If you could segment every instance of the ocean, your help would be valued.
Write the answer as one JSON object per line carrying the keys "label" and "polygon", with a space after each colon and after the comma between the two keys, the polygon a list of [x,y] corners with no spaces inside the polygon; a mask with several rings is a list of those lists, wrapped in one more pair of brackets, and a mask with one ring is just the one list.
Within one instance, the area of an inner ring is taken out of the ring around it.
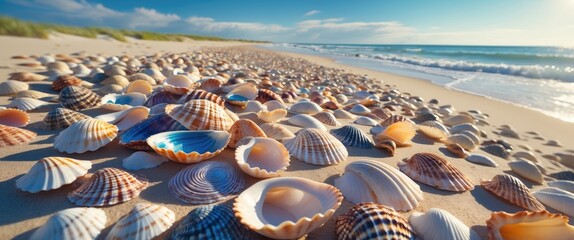
{"label": "ocean", "polygon": [[511,103],[536,110],[568,122],[574,122],[574,48],[550,47],[469,46],[411,45],[368,45],[346,44],[302,44],[276,43],[265,47],[278,50],[317,55],[332,58],[341,63],[356,66],[402,75],[424,79],[448,88],[480,95]]}

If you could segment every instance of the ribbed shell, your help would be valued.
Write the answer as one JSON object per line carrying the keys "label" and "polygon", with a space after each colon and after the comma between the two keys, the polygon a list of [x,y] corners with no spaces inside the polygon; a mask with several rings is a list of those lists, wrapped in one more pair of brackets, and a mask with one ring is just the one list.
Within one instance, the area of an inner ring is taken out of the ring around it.
{"label": "ribbed shell", "polygon": [[318,120],[307,114],[296,114],[298,115],[291,116],[288,120],[288,122],[296,126],[303,128],[314,128],[319,129],[325,131],[327,130],[323,123],[322,123]]}
{"label": "ribbed shell", "polygon": [[264,103],[268,101],[276,100],[282,103],[283,103],[283,100],[280,95],[277,94],[270,90],[266,89],[260,89],[259,88],[257,97],[254,99],[257,101]]}
{"label": "ribbed shell", "polygon": [[286,138],[290,138],[295,137],[295,134],[283,126],[278,124],[270,123],[265,123],[260,125],[260,128],[264,131],[267,136],[267,137],[272,138],[276,140],[281,141]]}
{"label": "ribbed shell", "polygon": [[202,82],[199,87],[199,88],[208,92],[215,93],[219,92],[220,89],[222,85],[222,83],[220,80],[213,78],[207,80]]}
{"label": "ribbed shell", "polygon": [[115,125],[107,123],[103,121],[91,118],[81,120],[73,124],[61,132],[55,137],[54,144],[54,148],[61,152],[72,153],[83,153],[87,151],[94,151],[104,146],[113,140],[118,135],[118,129]]}
{"label": "ribbed shell", "polygon": [[377,108],[373,110],[372,109],[372,114],[373,114],[380,118],[380,119],[384,120],[394,115],[394,113],[390,110],[386,108]]}
{"label": "ribbed shell", "polygon": [[366,126],[374,126],[378,125],[378,122],[368,117],[362,116],[361,116],[357,118],[353,123]]}
{"label": "ribbed shell", "polygon": [[151,136],[158,133],[170,131],[186,130],[186,128],[178,122],[165,114],[164,112],[160,114],[154,115],[143,121],[123,131],[119,135],[119,144],[125,147],[137,150],[152,150],[152,148],[147,144],[146,140]]}
{"label": "ribbed shell", "polygon": [[230,135],[231,134],[229,142],[228,147],[232,148],[236,148],[238,141],[245,137],[267,137],[264,131],[254,122],[248,119],[240,119],[233,124],[229,130]]}
{"label": "ribbed shell", "polygon": [[192,100],[182,105],[170,105],[166,106],[165,112],[171,117],[186,127],[191,130],[227,130],[232,126],[234,122],[225,111],[224,108],[208,100]]}
{"label": "ribbed shell", "polygon": [[15,108],[24,111],[30,111],[50,105],[51,103],[36,99],[30,98],[17,98],[13,100],[5,107],[11,108]]}
{"label": "ribbed shell", "polygon": [[511,214],[504,212],[495,212],[491,214],[491,218],[486,221],[489,239],[496,240],[505,240],[541,239],[564,240],[572,240],[572,236],[574,236],[574,226],[568,224],[568,217],[560,214],[552,214],[547,211],[539,211],[535,212],[527,211],[523,211]]}
{"label": "ribbed shell", "polygon": [[92,166],[92,162],[60,157],[46,157],[35,163],[27,173],[16,181],[16,185],[20,190],[33,193],[55,189],[67,184],[71,183],[81,176],[85,175]]}
{"label": "ribbed shell", "polygon": [[188,167],[180,171],[170,179],[168,186],[171,193],[181,201],[192,204],[207,204],[217,202],[239,193],[244,187],[244,180],[243,175],[236,171],[234,167],[225,162],[213,161],[206,161]]}
{"label": "ribbed shell", "polygon": [[83,114],[69,109],[63,108],[54,108],[49,112],[43,120],[43,129],[50,130],[56,130],[66,128],[75,123],[81,120],[91,118],[88,116]]}
{"label": "ribbed shell", "polygon": [[62,106],[76,111],[84,109],[91,108],[97,106],[101,103],[101,97],[92,91],[88,89],[82,87],[74,86],[68,86],[60,91],[60,102]]}
{"label": "ribbed shell", "polygon": [[373,148],[374,144],[370,137],[366,135],[366,134],[356,127],[351,125],[347,125],[337,129],[331,130],[331,134],[339,140],[346,146],[359,148],[368,149]]}
{"label": "ribbed shell", "polygon": [[371,160],[359,160],[348,164],[345,168],[345,173],[339,178],[335,179],[335,186],[340,189],[347,200],[354,203],[369,202],[373,202],[386,205],[400,211],[408,211],[414,209],[423,198],[423,194],[418,185],[404,174],[392,167],[384,163]]}
{"label": "ribbed shell", "polygon": [[173,104],[177,102],[180,97],[181,96],[165,91],[159,91],[155,93],[152,93],[152,95],[148,97],[146,101],[143,105],[147,107],[152,107],[158,104],[164,103],[169,104]]}
{"label": "ribbed shell", "polygon": [[533,211],[538,211],[546,209],[532,194],[528,188],[519,179],[507,174],[500,174],[493,177],[492,180],[483,180],[480,184],[489,191],[493,193],[497,196],[516,205],[527,209]]}
{"label": "ribbed shell", "polygon": [[515,160],[508,163],[509,167],[513,170],[512,171],[525,178],[535,182],[541,184],[545,181],[544,180],[542,173],[538,167],[533,163],[527,160]]}
{"label": "ribbed shell", "polygon": [[119,131],[123,131],[148,118],[150,110],[146,107],[141,106],[137,106],[122,111],[105,114],[94,117],[96,119],[102,120],[109,123],[113,124],[117,126]]}
{"label": "ribbed shell", "polygon": [[361,203],[356,205],[346,213],[338,217],[336,221],[336,232],[338,240],[359,240],[382,239],[409,240],[414,239],[414,234],[408,222],[395,210],[384,205],[372,203]]}
{"label": "ribbed shell", "polygon": [[313,102],[307,101],[302,101],[292,105],[289,109],[289,112],[295,114],[306,114],[313,115],[318,113],[322,111],[322,108],[317,104]]}
{"label": "ribbed shell", "polygon": [[311,128],[309,129],[301,129],[294,138],[286,139],[283,142],[285,146],[289,151],[290,155],[304,162],[316,165],[334,165],[346,160],[348,153],[344,145],[337,139],[325,131],[318,129]]}
{"label": "ribbed shell", "polygon": [[106,238],[106,240],[127,240],[152,239],[155,237],[160,235],[171,227],[175,221],[175,213],[171,210],[165,207],[158,205],[146,203],[137,203],[134,207],[128,214],[120,219],[113,227]]}
{"label": "ribbed shell", "polygon": [[29,89],[29,85],[27,83],[13,80],[7,80],[7,81],[0,83],[0,96],[11,95],[15,94],[19,92],[24,91]]}
{"label": "ribbed shell", "polygon": [[45,224],[33,232],[30,238],[32,240],[81,240],[96,239],[100,233],[105,227],[107,221],[107,217],[104,210],[93,208],[70,208],[58,212],[51,216]]}
{"label": "ribbed shell", "polygon": [[128,201],[138,196],[142,191],[148,187],[148,181],[144,177],[136,176],[122,170],[114,168],[103,168],[94,173],[87,181],[68,195],[68,199],[73,203],[80,206],[108,206]]}
{"label": "ribbed shell", "polygon": [[394,115],[392,116],[387,118],[380,123],[381,126],[386,127],[398,122],[405,122],[413,125],[414,127],[415,123],[414,122],[407,117],[406,117],[402,115]]}
{"label": "ribbed shell", "polygon": [[405,159],[401,162],[398,163],[400,170],[413,179],[428,185],[441,189],[451,191],[461,192],[474,189],[473,185],[466,175],[456,168],[443,158],[437,155],[430,153],[417,153],[409,159]]}
{"label": "ribbed shell", "polygon": [[21,110],[17,109],[0,109],[0,124],[9,126],[18,127],[22,127],[27,125],[30,121],[30,116],[25,112]]}
{"label": "ribbed shell", "polygon": [[181,97],[177,102],[179,104],[184,104],[191,100],[197,100],[199,99],[208,100],[222,107],[225,107],[225,100],[216,94],[207,91],[201,90],[196,90],[189,92]]}
{"label": "ribbed shell", "polygon": [[147,140],[148,145],[159,154],[173,161],[186,164],[195,163],[211,158],[221,153],[228,143],[231,135],[225,131],[201,130],[196,130],[194,131],[173,131],[160,133],[150,136]]}
{"label": "ribbed shell", "polygon": [[64,88],[68,86],[79,86],[82,84],[82,80],[72,75],[63,75],[58,77],[57,77],[55,81],[53,81],[51,86],[53,90],[57,91],[58,92],[62,90]]}
{"label": "ribbed shell", "polygon": [[426,213],[414,212],[409,219],[414,231],[420,236],[426,240],[481,240],[480,236],[452,214],[444,210],[436,208],[432,208]]}
{"label": "ribbed shell", "polygon": [[462,115],[457,115],[449,117],[443,120],[444,124],[451,127],[457,125],[467,123],[475,124],[473,123],[475,122],[473,118],[467,115],[461,114]]}
{"label": "ribbed shell", "polygon": [[341,124],[342,123],[338,122],[336,118],[332,113],[328,112],[320,112],[312,116],[321,122],[327,125],[332,126],[340,126]]}
{"label": "ribbed shell", "polygon": [[4,147],[17,145],[22,144],[29,142],[37,136],[36,133],[28,130],[16,127],[12,127],[0,124],[0,148]]}
{"label": "ribbed shell", "polygon": [[439,140],[447,138],[449,134],[449,130],[441,123],[437,121],[427,121],[418,125],[418,129],[425,135],[428,137]]}

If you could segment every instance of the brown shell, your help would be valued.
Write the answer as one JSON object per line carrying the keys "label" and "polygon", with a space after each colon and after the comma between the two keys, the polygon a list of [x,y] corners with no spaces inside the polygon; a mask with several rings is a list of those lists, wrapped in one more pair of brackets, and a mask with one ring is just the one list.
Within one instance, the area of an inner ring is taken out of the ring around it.
{"label": "brown shell", "polygon": [[222,84],[223,83],[219,80],[214,78],[212,78],[205,81],[200,84],[199,89],[207,91],[207,92],[216,93],[220,91]]}
{"label": "brown shell", "polygon": [[356,205],[346,213],[338,217],[336,221],[336,231],[338,240],[356,240],[383,239],[408,240],[413,239],[415,235],[408,222],[400,213],[391,208],[381,204],[371,203],[361,203]]}
{"label": "brown shell", "polygon": [[375,145],[376,148],[380,148],[381,149],[391,156],[394,156],[395,152],[395,151],[397,147],[395,142],[391,140],[385,140],[383,141],[377,141]]}
{"label": "brown shell", "polygon": [[281,96],[277,94],[270,90],[266,89],[260,89],[256,98],[255,99],[255,100],[261,102],[259,103],[264,103],[268,101],[275,100],[280,101],[278,102],[284,103],[284,102]]}
{"label": "brown shell", "polygon": [[72,75],[63,75],[58,77],[55,81],[53,81],[51,86],[53,90],[57,91],[58,92],[62,90],[64,88],[68,86],[80,86],[82,82],[82,80]]}
{"label": "brown shell", "polygon": [[252,121],[248,119],[240,119],[233,124],[229,130],[231,135],[230,140],[227,146],[231,148],[236,148],[238,141],[245,137],[268,137],[265,133],[257,124]]}
{"label": "brown shell", "polygon": [[60,91],[60,102],[62,106],[76,111],[79,110],[90,108],[97,106],[101,103],[101,97],[92,91],[88,89],[82,87],[74,86],[68,86]]}
{"label": "brown shell", "polygon": [[191,100],[184,104],[170,104],[165,107],[165,111],[169,116],[182,124],[182,125],[191,130],[221,130],[226,131],[233,125],[234,121],[229,116],[223,107],[220,106],[211,101],[202,99]]}
{"label": "brown shell", "polygon": [[468,154],[467,152],[463,147],[456,143],[449,143],[451,144],[446,144],[446,146],[447,150],[457,156],[457,157],[464,158],[468,156]]}
{"label": "brown shell", "polygon": [[415,123],[407,117],[406,117],[402,115],[395,115],[391,116],[382,121],[381,124],[382,127],[386,127],[391,125],[397,122],[405,122],[415,125]]}
{"label": "brown shell", "polygon": [[194,90],[190,92],[189,92],[181,97],[177,102],[178,104],[182,104],[186,103],[191,100],[202,99],[208,100],[222,107],[225,107],[225,100],[219,96],[213,93],[207,91],[201,90]]}
{"label": "brown shell", "polygon": [[322,108],[332,110],[336,110],[342,107],[341,106],[341,105],[337,103],[332,101],[327,101],[329,102],[326,102],[320,105]]}
{"label": "brown shell", "polygon": [[27,82],[32,81],[42,81],[46,79],[47,79],[47,77],[43,75],[29,72],[16,72],[10,74],[9,80],[14,80]]}
{"label": "brown shell", "polygon": [[332,126],[337,126],[341,125],[341,123],[337,121],[336,117],[331,113],[329,112],[321,112],[314,115],[312,116],[321,122],[327,125]]}
{"label": "brown shell", "polygon": [[23,144],[29,142],[38,135],[36,133],[28,130],[16,127],[12,127],[0,124],[0,148],[8,146]]}
{"label": "brown shell", "polygon": [[83,114],[69,109],[63,108],[54,108],[49,112],[43,120],[43,129],[50,130],[54,130],[67,128],[74,123],[84,119],[91,118],[88,116]]}
{"label": "brown shell", "polygon": [[526,185],[525,185],[518,179],[510,175],[505,174],[495,175],[492,180],[485,180],[481,181],[481,185],[486,189],[498,196],[516,205],[527,209],[533,211],[545,210],[545,208],[532,194]]}

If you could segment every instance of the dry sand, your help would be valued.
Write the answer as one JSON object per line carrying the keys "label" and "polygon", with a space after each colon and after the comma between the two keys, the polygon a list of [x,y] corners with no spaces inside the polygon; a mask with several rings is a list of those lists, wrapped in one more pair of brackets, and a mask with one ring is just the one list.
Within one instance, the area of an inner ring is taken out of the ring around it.
{"label": "dry sand", "polygon": [[[66,156],[83,160],[91,160],[94,164],[90,172],[106,167],[122,168],[120,161],[134,151],[117,145],[117,140],[94,152],[70,155],[61,153],[52,147],[55,135],[60,131],[45,131],[40,129],[40,123],[46,114],[46,110],[30,112],[31,123],[24,128],[37,132],[39,136],[28,144],[0,149],[0,211],[0,239],[25,239],[51,215],[57,211],[74,207],[65,197],[73,188],[68,185],[56,190],[32,194],[18,190],[15,186],[15,181],[29,170],[35,161],[47,156]],[[443,88],[421,80],[341,65],[325,58],[288,53],[292,56],[301,57],[325,66],[342,68],[350,72],[364,74],[397,86],[401,90],[428,99],[437,98],[441,104],[453,104],[456,109],[461,111],[477,109],[490,115],[490,127],[480,127],[493,139],[503,138],[515,145],[524,143],[541,152],[535,154],[551,173],[569,169],[540,156],[544,154],[562,153],[572,155],[574,130],[574,124],[561,121],[531,110],[489,99]],[[52,53],[72,53],[84,51],[88,54],[102,53],[119,55],[124,53],[137,54],[150,54],[161,51],[183,52],[211,46],[237,46],[245,43],[211,42],[189,42],[181,43],[131,40],[130,44],[101,39],[93,40],[61,35],[50,40],[43,40],[8,37],[0,37],[0,45],[4,47],[0,55],[0,81],[7,79],[9,73],[26,69],[15,65],[23,60],[11,60],[10,56]],[[476,165],[447,153],[442,144],[434,142],[421,135],[416,135],[413,146],[397,149],[395,157],[390,157],[378,149],[367,150],[350,148],[348,161],[334,166],[313,166],[294,159],[284,176],[300,176],[317,181],[333,184],[333,180],[342,174],[347,163],[360,159],[372,159],[395,166],[398,161],[419,152],[430,152],[442,155],[446,154],[449,161],[469,176],[476,185],[482,179],[489,179],[498,174],[505,173],[512,174],[506,160],[490,155],[501,166],[493,168]],[[431,208],[446,209],[486,239],[485,222],[493,211],[517,212],[522,209],[497,198],[478,185],[474,190],[463,193],[451,193],[420,184],[425,198],[414,211],[425,211]],[[183,203],[171,195],[167,187],[169,179],[179,170],[187,166],[171,162],[156,168],[134,172],[148,177],[151,185],[137,198],[122,204],[104,208],[108,217],[107,227],[100,236],[105,236],[113,224],[138,202],[149,202],[166,206],[176,213],[178,221],[195,207]],[[345,201],[333,217],[320,229],[309,233],[307,239],[334,239],[334,219],[354,205]],[[493,132],[501,124],[508,124],[519,130],[525,139],[519,140],[496,136]],[[527,131],[536,131],[547,140],[552,139],[560,141],[565,147],[560,148],[543,145],[544,141],[533,139]],[[227,149],[213,160],[233,162],[233,150]],[[53,93],[47,83],[30,83],[31,89]],[[82,111],[92,117],[105,112],[97,109]],[[521,177],[526,185],[535,189],[543,187]],[[9,103],[9,97],[0,97],[0,106]],[[258,180],[245,175],[249,186]],[[356,125],[368,134],[370,127]],[[300,128],[285,124],[291,130],[295,131]],[[404,214],[407,218],[412,211]],[[350,124],[343,120],[342,124]]]}

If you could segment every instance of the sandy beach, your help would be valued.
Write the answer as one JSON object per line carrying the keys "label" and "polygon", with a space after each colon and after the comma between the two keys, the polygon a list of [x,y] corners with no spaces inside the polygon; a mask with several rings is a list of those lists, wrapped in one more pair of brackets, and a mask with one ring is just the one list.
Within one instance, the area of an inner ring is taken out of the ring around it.
{"label": "sandy beach", "polygon": [[[257,51],[304,59],[312,63],[331,68],[343,69],[347,72],[368,76],[412,95],[421,97],[426,103],[431,99],[437,99],[440,105],[451,104],[459,112],[476,110],[489,115],[488,126],[478,126],[488,136],[482,140],[503,139],[512,144],[516,151],[524,151],[520,146],[530,147],[539,162],[547,172],[546,180],[552,179],[547,175],[572,169],[542,156],[551,155],[574,159],[574,125],[529,109],[487,98],[444,88],[424,80],[342,65],[330,59],[315,56],[266,50],[249,43],[196,41],[174,42],[146,41],[131,39],[126,43],[105,38],[91,39],[59,34],[46,40],[0,36],[0,45],[4,47],[0,54],[0,82],[7,80],[10,73],[21,71],[42,72],[46,70],[29,68],[16,65],[30,60],[11,59],[12,56],[21,55],[66,54],[81,53],[85,55],[151,55],[157,53],[180,53],[212,48],[233,48],[237,51]],[[410,147],[397,148],[395,156],[390,156],[376,148],[366,150],[349,147],[347,161],[331,166],[319,166],[307,164],[292,157],[289,168],[281,176],[296,176],[330,184],[343,173],[346,165],[357,160],[377,160],[396,167],[398,162],[417,153],[428,152],[442,156],[468,176],[475,186],[474,190],[458,193],[440,190],[417,182],[424,193],[424,198],[414,210],[402,213],[407,218],[414,212],[425,212],[432,208],[441,208],[451,213],[480,235],[484,239],[488,238],[485,222],[493,211],[517,212],[523,209],[498,198],[480,186],[481,179],[489,179],[498,174],[508,174],[518,177],[533,191],[546,186],[525,179],[514,173],[508,165],[509,161],[477,149],[472,153],[480,153],[489,156],[498,163],[500,167],[494,168],[473,164],[448,152],[443,144],[417,133]],[[58,152],[53,146],[54,138],[60,131],[41,130],[42,121],[48,109],[30,111],[31,122],[23,128],[39,133],[37,137],[29,143],[0,149],[0,203],[0,239],[26,239],[54,213],[75,206],[65,196],[74,189],[70,184],[55,190],[33,194],[18,190],[15,185],[16,180],[28,171],[37,160],[50,156],[64,156],[93,162],[92,172],[107,167],[123,169],[121,161],[135,151],[119,145],[117,139],[96,151],[79,154],[67,154]],[[136,199],[120,204],[102,208],[108,216],[107,226],[99,237],[105,237],[114,223],[129,212],[136,203],[147,202],[162,205],[176,212],[176,222],[173,227],[159,237],[165,239],[184,216],[197,206],[186,204],[174,197],[168,189],[168,180],[180,170],[188,166],[170,161],[155,168],[131,172],[148,177],[150,184]],[[307,235],[305,239],[335,239],[335,219],[353,206],[352,202],[345,201],[326,224]],[[226,161],[240,171],[234,159],[234,149],[226,149],[219,155],[207,161]],[[521,140],[497,135],[502,125],[509,125],[520,134]],[[51,81],[29,82],[30,89],[56,94],[50,87]],[[80,111],[92,117],[110,112],[99,108]],[[337,119],[344,125],[352,124],[368,134],[371,127],[354,124],[348,119]],[[301,129],[288,123],[286,118],[279,122],[294,133]],[[246,180],[246,188],[260,180],[243,174]],[[10,96],[0,96],[0,107],[10,103]],[[545,145],[549,139],[561,142],[562,147]],[[326,126],[329,130],[339,127]],[[554,209],[548,208],[550,212],[557,213]]]}

